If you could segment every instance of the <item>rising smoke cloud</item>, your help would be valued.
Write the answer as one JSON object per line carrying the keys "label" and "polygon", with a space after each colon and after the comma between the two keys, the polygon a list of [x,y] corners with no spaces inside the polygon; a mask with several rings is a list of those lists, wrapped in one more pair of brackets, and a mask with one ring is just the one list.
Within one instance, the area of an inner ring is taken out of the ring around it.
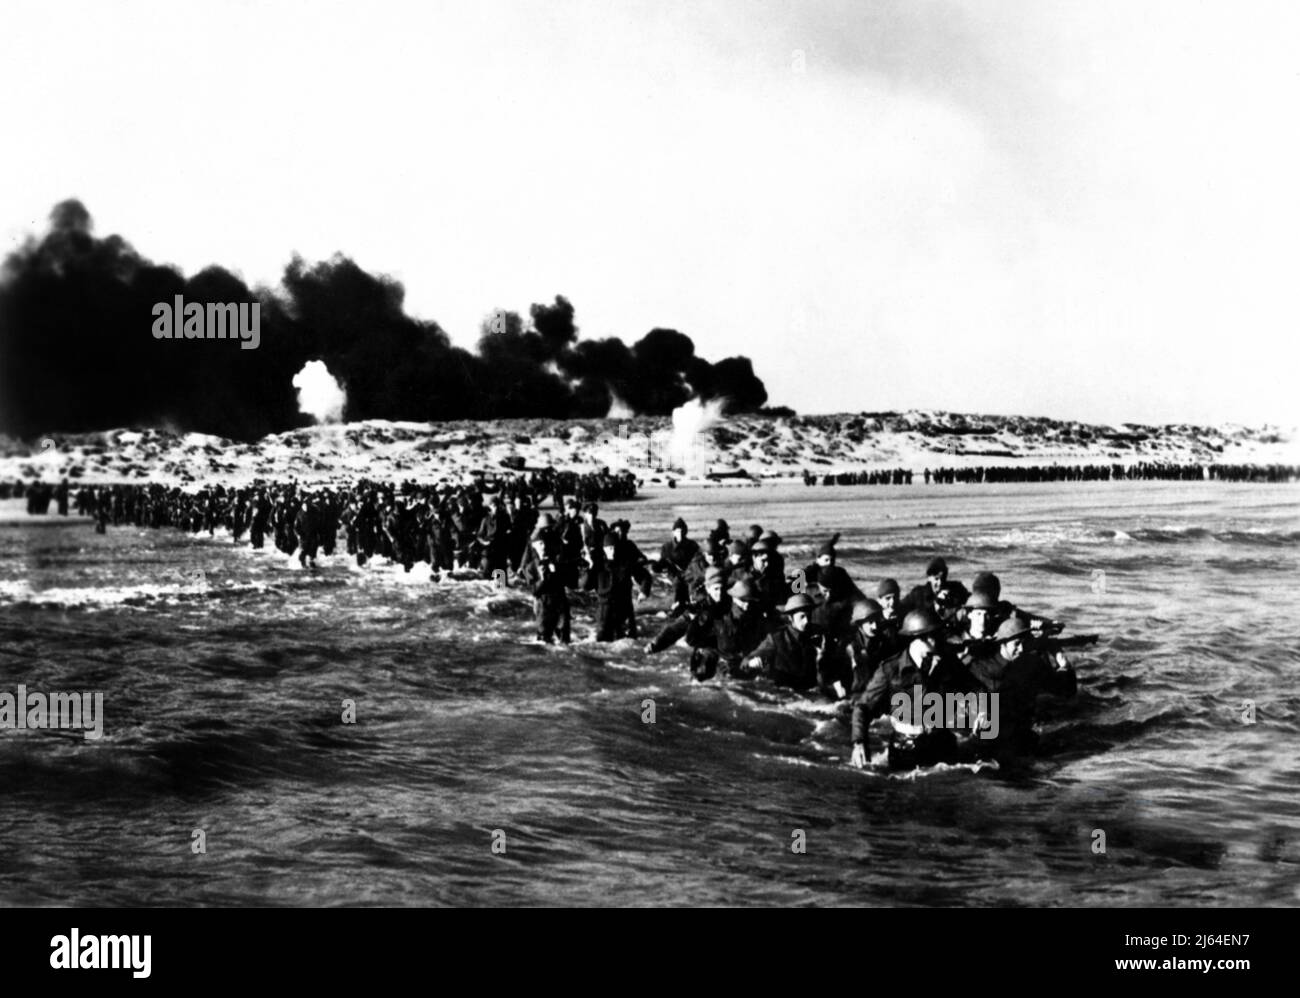
{"label": "rising smoke cloud", "polygon": [[[141,257],[121,236],[95,237],[89,211],[75,199],[55,206],[47,233],[27,240],[0,268],[0,431],[28,438],[47,431],[79,432],[126,426],[165,426],[246,439],[311,424],[317,414],[305,403],[301,412],[294,379],[309,361],[321,361],[347,396],[341,418],[434,421],[457,419],[603,417],[617,400],[639,415],[667,415],[693,398],[727,400],[728,413],[752,412],[766,403],[766,390],[745,356],[710,362],[697,356],[691,338],[672,329],[654,329],[630,346],[617,338],[580,341],[574,305],[563,297],[531,307],[527,323],[517,312],[495,311],[484,320],[475,352],[456,347],[438,323],[414,318],[404,311],[404,286],[390,278],[366,272],[342,255],[315,264],[293,257],[278,288],[250,288],[232,272],[214,265],[190,277]],[[192,303],[261,302],[260,348],[244,352],[225,340],[155,340],[150,333],[153,306],[177,295]]]}
{"label": "rising smoke cloud", "polygon": [[704,474],[707,470],[707,463],[711,455],[705,436],[706,431],[723,422],[723,414],[729,400],[722,398],[703,400],[696,398],[685,403],[671,413],[672,431],[668,447],[670,465],[688,474]]}

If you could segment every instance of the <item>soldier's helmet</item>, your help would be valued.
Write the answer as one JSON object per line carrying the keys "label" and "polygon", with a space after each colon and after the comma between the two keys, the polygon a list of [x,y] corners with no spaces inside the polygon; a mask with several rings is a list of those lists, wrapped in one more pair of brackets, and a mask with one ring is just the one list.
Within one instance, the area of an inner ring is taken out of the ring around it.
{"label": "soldier's helmet", "polygon": [[936,634],[943,629],[943,624],[939,617],[932,611],[928,609],[919,609],[907,613],[899,632],[901,636],[911,639]]}
{"label": "soldier's helmet", "polygon": [[742,578],[736,581],[727,592],[732,598],[750,602],[756,599],[756,594],[751,582],[747,579]]}
{"label": "soldier's helmet", "polygon": [[1023,637],[1031,632],[1030,620],[1022,615],[1015,614],[1002,623],[998,628],[994,636],[995,640],[1000,644],[1014,639]]}
{"label": "soldier's helmet", "polygon": [[857,625],[865,621],[881,617],[883,612],[879,603],[871,598],[856,602],[852,605],[850,621],[852,625]]}
{"label": "soldier's helmet", "polygon": [[797,594],[790,597],[781,609],[781,612],[788,615],[798,612],[811,612],[817,608],[817,604],[812,598],[805,594]]}
{"label": "soldier's helmet", "polygon": [[997,601],[1000,595],[1000,581],[997,575],[988,571],[977,573],[972,583],[972,589],[977,593],[985,593],[991,596],[993,600]]}
{"label": "soldier's helmet", "polygon": [[966,606],[967,610],[981,610],[992,611],[997,609],[999,604],[997,600],[989,591],[977,588],[967,601]]}

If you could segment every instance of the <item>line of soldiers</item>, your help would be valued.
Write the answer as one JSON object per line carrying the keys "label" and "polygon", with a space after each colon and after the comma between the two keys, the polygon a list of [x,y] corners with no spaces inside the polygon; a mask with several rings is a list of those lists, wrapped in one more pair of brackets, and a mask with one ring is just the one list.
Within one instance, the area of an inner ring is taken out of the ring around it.
{"label": "line of soldiers", "polygon": [[564,497],[558,516],[535,506],[527,493],[501,489],[488,496],[479,488],[360,482],[348,487],[305,489],[292,482],[227,489],[218,485],[191,492],[159,485],[88,488],[77,491],[78,510],[95,515],[101,532],[107,522],[202,531],[227,526],[237,542],[246,534],[255,550],[271,538],[278,549],[314,563],[318,551],[333,553],[340,530],[359,565],[379,555],[410,569],[416,561],[428,561],[434,573],[468,567],[504,582],[514,576],[533,596],[538,640],[570,642],[572,633],[571,590],[595,594],[595,641],[638,637],[635,601],[650,593],[655,576],[664,576],[674,590],[669,620],[644,650],[658,653],[685,638],[695,679],[767,677],[776,685],[842,701],[850,705],[854,765],[866,764],[871,721],[887,714],[898,693],[997,693],[1002,709],[997,738],[977,738],[980,718],[969,719],[962,732],[946,727],[886,740],[891,759],[922,763],[949,759],[966,750],[982,755],[1032,751],[1037,694],[1072,695],[1078,682],[1059,649],[1097,638],[1057,638],[1063,625],[1022,612],[1000,597],[1000,581],[990,572],[979,573],[968,590],[938,557],[927,566],[926,579],[903,594],[895,579],[880,579],[869,599],[836,561],[837,535],[818,547],[813,563],[788,574],[779,534],[755,524],[735,538],[725,520],[718,520],[701,546],[680,517],[655,557],[647,557],[629,537],[629,521],[604,522],[595,503]]}
{"label": "line of soldiers", "polygon": [[[711,542],[678,578],[702,585],[698,596],[693,588],[679,620],[672,620],[645,649],[652,654],[685,639],[691,650],[690,668],[696,679],[766,677],[776,685],[845,702],[850,707],[854,766],[867,764],[872,721],[890,715],[895,696],[997,694],[997,728],[973,713],[950,727],[940,726],[905,734],[894,724],[884,742],[891,765],[904,766],[982,757],[1004,758],[1031,753],[1036,746],[1035,721],[1038,694],[1073,696],[1078,682],[1061,649],[1096,642],[1096,634],[1064,639],[1057,637],[1064,625],[1024,612],[1002,598],[1000,581],[991,571],[977,574],[970,589],[950,576],[945,559],[936,557],[926,567],[926,580],[903,594],[895,579],[881,579],[868,598],[836,562],[835,537],[819,547],[815,562],[787,578],[777,534],[754,527],[749,538],[725,546]],[[690,549],[680,520],[659,561],[683,556]]]}
{"label": "line of soldiers", "polygon": [[24,487],[22,482],[17,483],[16,487],[11,489],[7,483],[0,485],[0,499],[10,498],[11,491],[14,498],[26,498],[26,512],[30,515],[48,515],[51,502],[55,502],[58,515],[68,516],[70,491],[68,480],[64,478],[57,486],[38,482]]}
{"label": "line of soldiers", "polygon": [[348,553],[360,566],[377,557],[388,558],[409,572],[417,562],[429,562],[436,580],[445,572],[473,569],[489,577],[519,569],[541,512],[536,503],[548,495],[535,493],[523,475],[458,486],[378,483],[364,480],[347,486],[306,487],[294,482],[257,483],[245,487],[205,486],[194,491],[160,485],[84,486],[74,496],[77,513],[96,519],[96,531],[103,534],[108,526],[169,527],[212,536],[219,526],[228,529],[237,544],[245,540],[258,551],[270,541],[278,551],[296,555],[304,566],[314,564],[319,554],[333,555],[341,533]]}
{"label": "line of soldiers", "polygon": [[[927,484],[980,484],[1144,480],[1198,481],[1207,480],[1264,483],[1292,482],[1300,479],[1300,467],[1280,464],[1260,465],[1243,465],[1160,462],[1145,461],[1128,464],[1027,465],[924,468],[918,476]],[[903,469],[828,473],[818,474],[805,469],[802,476],[805,485],[840,486],[913,484],[913,471]]]}
{"label": "line of soldiers", "polygon": [[[574,495],[581,501],[617,501],[635,498],[639,483],[633,471],[623,470],[615,473],[606,468],[588,472],[567,471],[551,467],[527,469],[521,459],[506,458],[500,462],[510,470],[506,472],[483,470],[472,473],[469,477],[481,491],[519,496],[527,495],[535,504],[540,504],[548,497],[554,497],[557,506],[565,495]],[[34,491],[39,496],[57,488],[67,491],[69,481],[65,477],[58,487],[40,481],[0,480],[0,499],[22,498]],[[81,488],[135,489],[152,487],[136,483],[85,486]]]}
{"label": "line of soldiers", "polygon": [[805,468],[802,475],[805,486],[826,485],[911,485],[914,473],[909,469],[866,470],[851,472],[827,473],[819,476]]}
{"label": "line of soldiers", "polygon": [[575,589],[596,593],[596,641],[611,641],[638,635],[634,594],[649,595],[653,579],[646,558],[628,535],[632,524],[620,519],[611,526],[599,517],[597,503],[580,504],[575,497],[565,498],[559,518],[549,512],[541,514],[516,573],[533,597],[538,640],[549,642],[570,643],[572,622],[569,591]]}
{"label": "line of soldiers", "polygon": [[1161,480],[1172,481],[1235,480],[1268,481],[1291,481],[1300,475],[1300,468],[1277,465],[1255,467],[1248,466],[1248,476],[1240,466],[1156,461],[1143,461],[1130,464],[1034,465],[924,469],[925,484],[1015,483],[1081,481]]}

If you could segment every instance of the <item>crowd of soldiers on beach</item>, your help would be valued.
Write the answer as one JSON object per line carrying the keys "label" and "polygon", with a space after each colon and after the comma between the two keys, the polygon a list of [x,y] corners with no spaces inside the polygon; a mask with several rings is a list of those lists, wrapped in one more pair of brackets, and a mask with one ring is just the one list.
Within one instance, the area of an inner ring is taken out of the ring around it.
{"label": "crowd of soldiers on beach", "polygon": [[1002,597],[1000,580],[991,571],[976,574],[970,588],[950,576],[945,558],[934,558],[925,567],[925,579],[905,592],[894,578],[878,579],[866,594],[837,561],[836,536],[818,546],[813,563],[788,571],[779,534],[755,524],[736,536],[724,520],[717,521],[702,544],[692,539],[684,519],[674,521],[670,538],[650,557],[629,539],[626,520],[607,529],[591,509],[567,509],[561,519],[539,524],[518,574],[533,596],[538,641],[570,640],[572,589],[596,591],[596,641],[640,638],[634,594],[649,595],[655,576],[665,576],[674,591],[666,621],[643,648],[654,655],[684,642],[690,649],[690,670],[696,681],[768,679],[776,686],[848,705],[853,740],[852,764],[862,767],[872,759],[872,721],[892,716],[896,697],[935,695],[977,705],[979,696],[996,693],[999,705],[992,718],[973,709],[958,718],[912,728],[891,722],[880,744],[890,765],[901,767],[986,758],[1010,759],[1033,753],[1037,740],[1034,725],[1039,693],[1073,697],[1078,681],[1061,649],[1095,641],[1097,637],[1059,638],[1064,625],[1021,610]]}
{"label": "crowd of soldiers on beach", "polygon": [[[1129,464],[1038,465],[948,468],[924,468],[921,477],[925,484],[979,484],[1143,480],[1192,481],[1210,480],[1236,482],[1279,483],[1300,480],[1300,467],[1280,464],[1260,465],[1145,462]],[[829,486],[913,484],[912,471],[850,472],[817,475],[805,470],[803,476],[804,484]]]}
{"label": "crowd of soldiers on beach", "polygon": [[[611,473],[606,469],[588,474],[545,468],[522,473],[482,473],[472,476],[472,488],[479,493],[497,493],[540,506],[550,496],[558,504],[564,496],[576,496],[581,501],[619,501],[635,498],[639,481],[630,471]],[[187,512],[220,493],[223,502],[237,497],[238,489],[207,485],[197,490],[174,486],[130,483],[75,486],[77,513],[118,525],[129,520],[128,510],[149,507],[152,521],[157,511],[181,505]],[[59,515],[67,516],[74,489],[65,477],[57,485],[43,482],[0,481],[0,499],[25,498],[28,514],[47,515],[53,503]],[[312,488],[294,483],[256,482],[243,492],[311,492]],[[416,488],[413,482],[405,482],[396,487],[399,492],[408,493]],[[355,486],[349,485],[321,490],[333,493]],[[175,525],[170,519],[165,523],[140,523],[135,525]],[[379,487],[363,481],[356,488]],[[446,489],[442,482],[434,488]]]}
{"label": "crowd of soldiers on beach", "polygon": [[[735,534],[719,519],[700,544],[680,517],[659,549],[648,555],[631,539],[629,520],[603,521],[596,497],[624,498],[628,482],[614,475],[577,481],[549,476],[498,475],[459,485],[360,481],[344,486],[306,486],[296,482],[256,483],[241,487],[207,486],[192,490],[158,484],[52,488],[59,501],[94,519],[100,533],[110,525],[177,529],[197,533],[227,529],[235,541],[296,556],[305,567],[342,544],[359,565],[380,557],[409,570],[418,562],[428,562],[433,579],[471,576],[523,588],[532,600],[536,639],[548,643],[572,641],[574,603],[593,605],[595,641],[644,640],[647,655],[685,644],[692,676],[702,682],[765,678],[778,687],[844,703],[851,722],[854,766],[869,763],[873,721],[889,715],[896,694],[972,695],[998,693],[1001,717],[970,713],[954,723],[909,730],[893,723],[881,744],[891,765],[920,765],[967,758],[1019,756],[1033,750],[1037,694],[1073,695],[1077,680],[1060,647],[1097,638],[1061,639],[1060,624],[1021,610],[1002,598],[1000,580],[989,571],[975,575],[970,588],[950,577],[943,557],[927,564],[924,580],[904,591],[892,577],[860,586],[837,561],[837,535],[820,544],[810,565],[788,568],[779,534],[755,524]],[[665,581],[673,596],[653,634],[643,633],[635,604],[650,594],[657,578]],[[584,485],[584,499],[562,488]]]}

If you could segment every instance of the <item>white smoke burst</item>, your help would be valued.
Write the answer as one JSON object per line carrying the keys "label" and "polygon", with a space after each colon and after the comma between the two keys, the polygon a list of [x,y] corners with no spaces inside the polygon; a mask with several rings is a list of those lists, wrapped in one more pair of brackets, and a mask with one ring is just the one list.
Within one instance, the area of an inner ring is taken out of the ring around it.
{"label": "white smoke burst", "polygon": [[341,421],[347,400],[346,392],[321,361],[313,360],[306,363],[301,371],[293,377],[292,384],[297,389],[299,410],[313,416],[317,423],[336,423]]}
{"label": "white smoke burst", "polygon": [[624,420],[633,418],[636,414],[625,402],[616,395],[611,392],[611,404],[609,410],[606,415],[605,419],[617,419]]}
{"label": "white smoke burst", "polygon": [[670,464],[689,475],[702,475],[707,473],[712,450],[704,435],[706,431],[723,422],[722,413],[728,401],[722,397],[703,402],[697,398],[693,398],[673,411],[671,418],[673,427],[668,449]]}

